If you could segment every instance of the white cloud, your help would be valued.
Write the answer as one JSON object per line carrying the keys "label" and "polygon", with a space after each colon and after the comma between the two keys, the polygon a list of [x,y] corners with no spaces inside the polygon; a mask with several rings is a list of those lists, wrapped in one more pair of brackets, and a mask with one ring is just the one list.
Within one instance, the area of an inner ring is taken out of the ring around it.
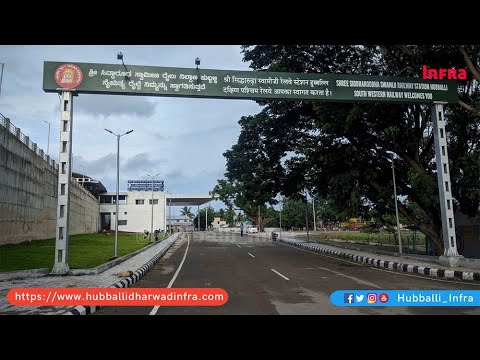
{"label": "white cloud", "polygon": [[[259,112],[260,108],[255,102],[248,100],[226,100],[108,95],[81,95],[74,98],[73,135],[73,169],[86,174],[101,181],[109,191],[115,191],[117,144],[116,137],[106,132],[105,128],[120,134],[130,130],[135,131],[120,138],[120,190],[125,191],[129,179],[146,179],[146,173],[160,173],[159,179],[164,179],[166,189],[175,193],[208,193],[225,172],[225,160],[221,154],[236,143],[240,130],[238,123],[241,117]],[[0,45],[0,62],[5,62],[2,90],[0,97],[0,112],[42,148],[46,151],[48,140],[48,126],[44,121],[51,122],[50,156],[58,160],[60,107],[57,94],[45,93],[43,89],[43,61],[59,61],[105,63],[118,63],[116,56],[118,51],[123,51],[125,64],[179,67],[194,67],[194,58],[201,57],[201,68],[218,69],[249,70],[248,63],[243,62],[240,47],[231,45],[127,46],[112,45],[104,46],[6,46]]]}
{"label": "white cloud", "polygon": [[98,115],[110,116],[119,115],[134,115],[140,117],[149,117],[153,115],[155,111],[155,104],[151,102],[146,97],[111,95],[97,95],[85,94],[78,97],[75,102],[75,110],[84,114],[97,116]]}

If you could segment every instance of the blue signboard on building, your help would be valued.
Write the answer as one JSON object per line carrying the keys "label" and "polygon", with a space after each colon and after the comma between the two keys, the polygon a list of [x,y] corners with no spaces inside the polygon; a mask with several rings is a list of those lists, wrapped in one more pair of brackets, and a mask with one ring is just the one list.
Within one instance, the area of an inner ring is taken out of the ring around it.
{"label": "blue signboard on building", "polygon": [[164,191],[164,181],[162,180],[128,180],[127,185],[127,190],[130,191]]}

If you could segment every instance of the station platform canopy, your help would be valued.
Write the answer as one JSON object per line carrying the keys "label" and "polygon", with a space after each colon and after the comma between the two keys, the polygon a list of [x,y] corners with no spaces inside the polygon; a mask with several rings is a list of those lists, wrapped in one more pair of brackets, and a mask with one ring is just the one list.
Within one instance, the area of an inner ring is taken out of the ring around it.
{"label": "station platform canopy", "polygon": [[218,195],[214,196],[207,194],[168,194],[167,192],[166,199],[167,205],[176,206],[199,206],[207,203],[218,198]]}

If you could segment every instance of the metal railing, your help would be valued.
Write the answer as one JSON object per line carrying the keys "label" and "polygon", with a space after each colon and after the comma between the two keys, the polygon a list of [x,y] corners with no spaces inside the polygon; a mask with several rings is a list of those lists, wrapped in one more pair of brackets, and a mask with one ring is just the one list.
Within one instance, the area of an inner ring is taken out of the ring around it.
{"label": "metal railing", "polygon": [[18,127],[14,126],[7,117],[0,113],[0,125],[7,129],[8,131],[16,137],[30,149],[33,151],[51,166],[58,170],[58,164],[46,154],[43,150],[38,147],[36,143],[32,142],[29,137],[23,134]]}

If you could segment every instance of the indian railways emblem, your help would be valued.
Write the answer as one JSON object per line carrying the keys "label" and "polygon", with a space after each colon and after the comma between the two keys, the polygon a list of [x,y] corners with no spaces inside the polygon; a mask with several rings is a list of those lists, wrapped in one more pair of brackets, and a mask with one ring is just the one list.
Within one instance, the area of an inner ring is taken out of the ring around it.
{"label": "indian railways emblem", "polygon": [[77,66],[73,64],[63,64],[58,67],[54,73],[54,77],[57,84],[62,88],[71,89],[75,88],[80,85],[83,80],[83,74],[81,69]]}

